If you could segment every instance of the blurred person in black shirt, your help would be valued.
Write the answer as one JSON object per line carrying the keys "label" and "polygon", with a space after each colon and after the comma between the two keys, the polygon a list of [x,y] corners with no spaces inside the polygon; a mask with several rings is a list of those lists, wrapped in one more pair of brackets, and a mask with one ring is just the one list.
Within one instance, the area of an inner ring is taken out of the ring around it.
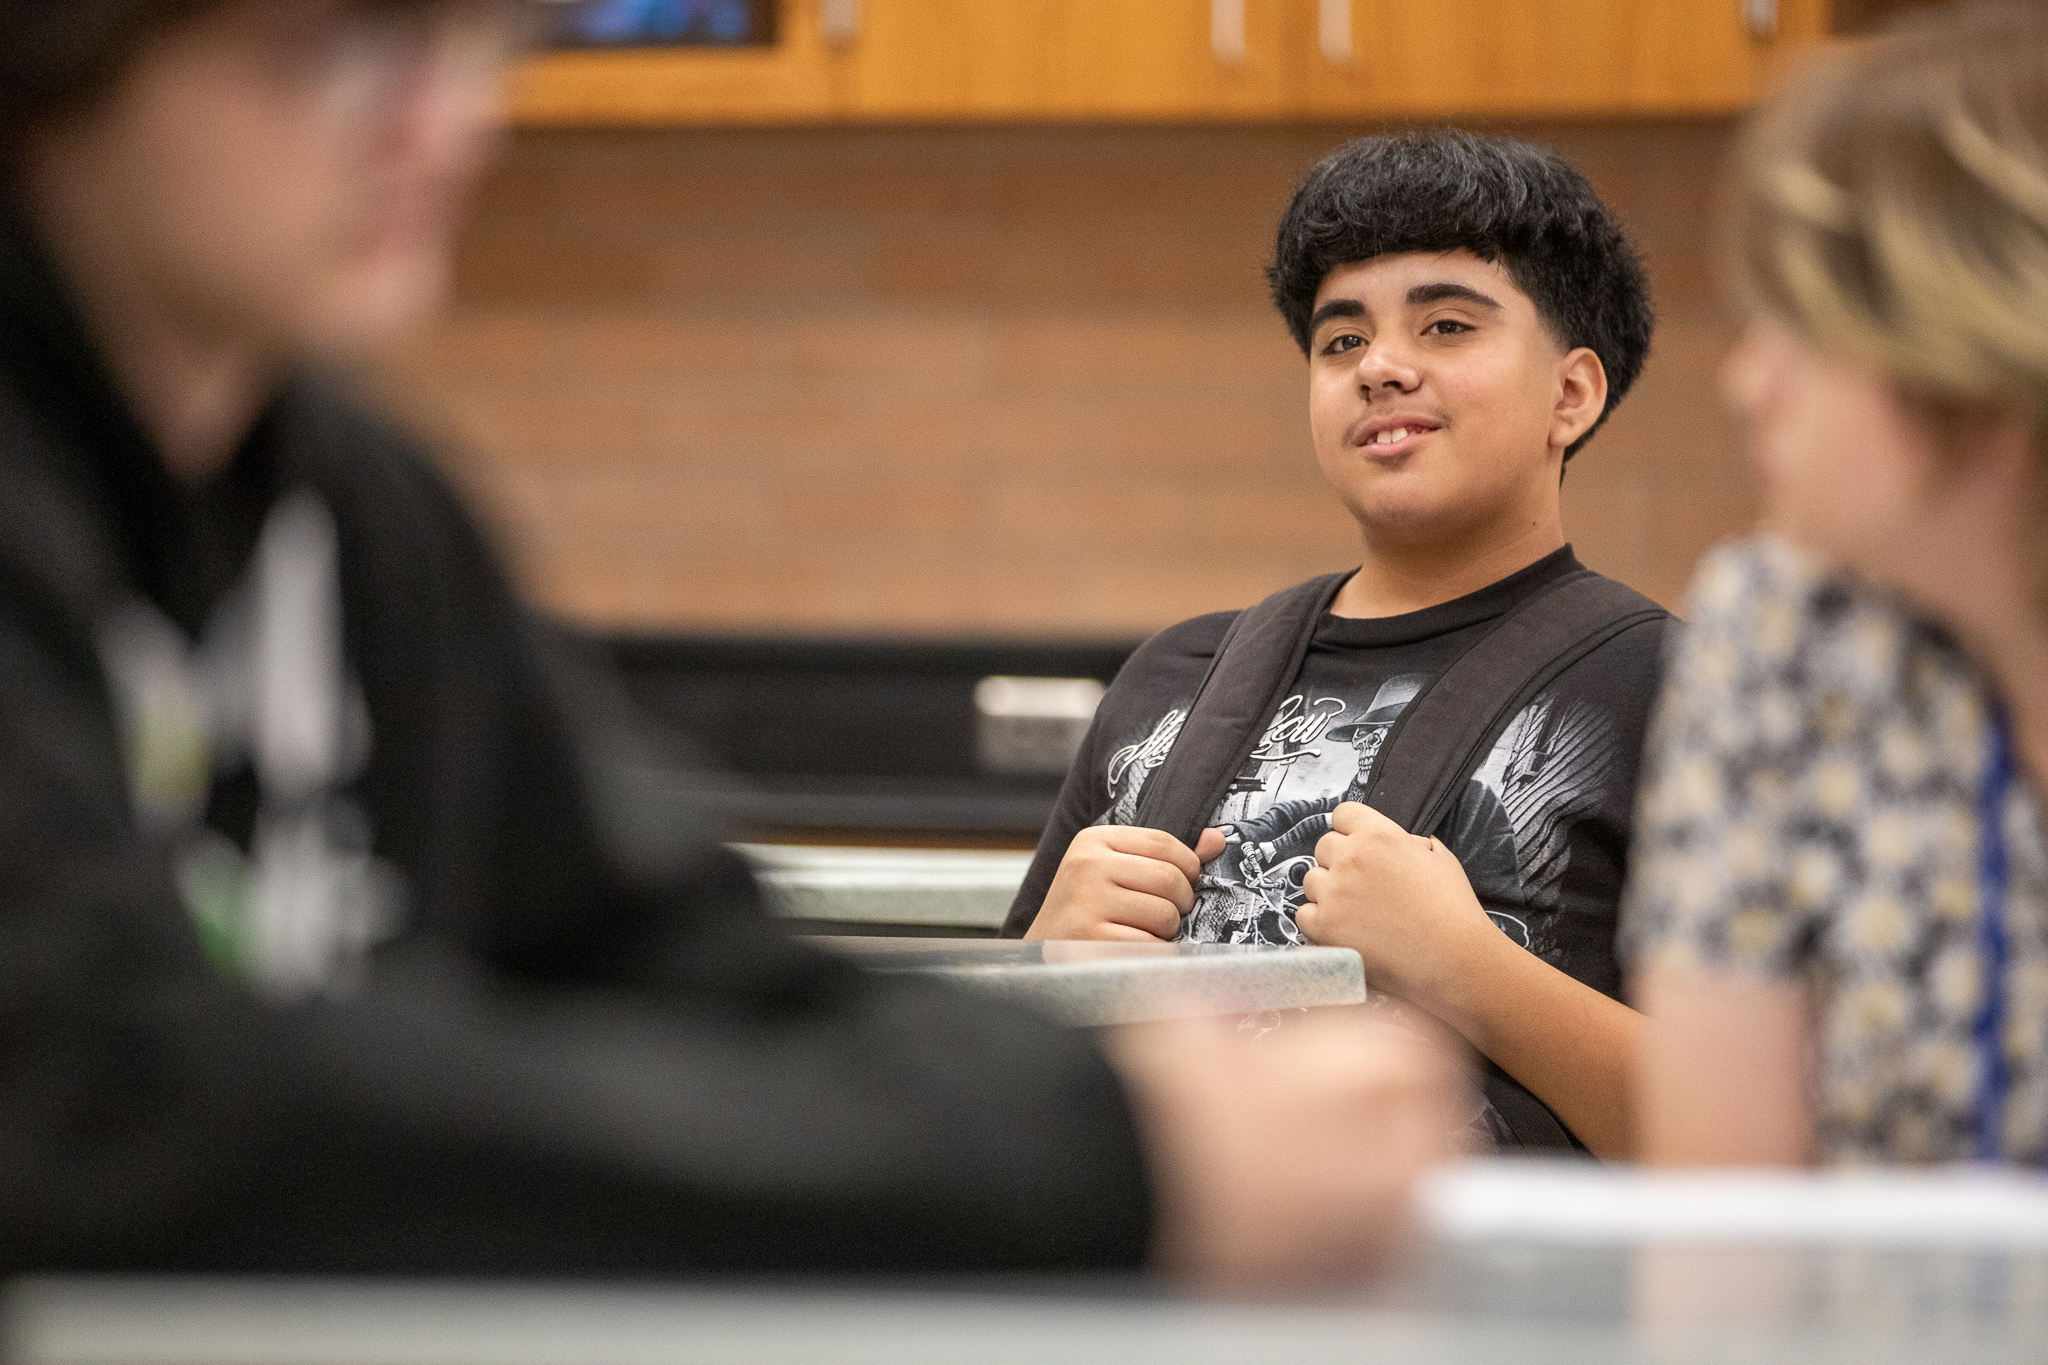
{"label": "blurred person in black shirt", "polygon": [[[1197,1028],[1089,1036],[916,979],[871,977],[782,936],[762,914],[749,876],[704,827],[672,825],[652,852],[608,843],[602,778],[486,541],[425,458],[332,376],[341,363],[425,317],[440,294],[459,202],[490,149],[498,81],[522,20],[517,5],[358,0],[15,0],[0,46],[0,902],[0,1272],[61,1268],[590,1272],[726,1269],[985,1269],[1156,1266],[1228,1283],[1349,1273],[1386,1239],[1404,1182],[1445,1128],[1442,1072],[1424,1054],[1304,1029],[1247,1051]],[[1223,1173],[1285,1141],[1293,1175],[1245,1195]]]}

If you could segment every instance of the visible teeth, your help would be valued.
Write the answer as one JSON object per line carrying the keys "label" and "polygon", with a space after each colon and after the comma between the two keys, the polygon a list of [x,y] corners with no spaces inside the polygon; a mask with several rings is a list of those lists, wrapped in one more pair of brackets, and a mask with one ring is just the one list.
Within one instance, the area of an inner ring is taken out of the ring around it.
{"label": "visible teeth", "polygon": [[1409,433],[1407,428],[1403,427],[1383,431],[1376,438],[1376,443],[1385,444],[1394,443],[1406,438]]}

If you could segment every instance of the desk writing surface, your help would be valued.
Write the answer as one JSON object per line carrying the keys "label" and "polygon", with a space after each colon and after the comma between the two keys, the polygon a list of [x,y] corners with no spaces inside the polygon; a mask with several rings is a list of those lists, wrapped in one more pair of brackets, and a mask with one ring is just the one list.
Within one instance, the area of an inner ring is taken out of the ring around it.
{"label": "desk writing surface", "polygon": [[1233,1014],[1240,1015],[1363,1002],[1366,989],[1361,958],[1352,950],[1320,947],[1276,948],[1242,945],[890,938],[820,937],[811,941],[850,955],[870,970],[926,972],[968,989],[1026,1004],[1070,1025],[1087,1026]]}
{"label": "desk writing surface", "polygon": [[0,1357],[14,1365],[948,1365],[1324,1365],[1350,1361],[1423,1365],[2040,1365],[2048,1354],[2048,1180],[2019,1172],[1931,1171],[1827,1174],[1630,1172],[1584,1163],[1499,1158],[1452,1165],[1426,1180],[1416,1210],[1425,1233],[1370,1287],[1257,1301],[1181,1297],[1139,1277],[953,1282],[894,1280],[604,1284],[173,1277],[41,1277],[13,1282],[0,1299]]}
{"label": "desk writing surface", "polygon": [[5,1359],[13,1365],[943,1365],[1303,1365],[1374,1361],[1396,1365],[1852,1365],[2037,1365],[2048,1358],[2048,1256],[1957,1252],[1858,1252],[1849,1248],[1712,1252],[1659,1265],[1628,1249],[1498,1244],[1427,1249],[1400,1277],[1369,1292],[1277,1303],[1186,1302],[1140,1286],[1020,1287],[443,1284],[414,1282],[76,1278],[17,1281],[5,1294]]}
{"label": "desk writing surface", "polygon": [[921,926],[993,933],[1001,927],[1033,857],[1025,851],[940,848],[845,847],[743,843],[731,846],[751,865],[769,908],[780,916],[813,922]]}

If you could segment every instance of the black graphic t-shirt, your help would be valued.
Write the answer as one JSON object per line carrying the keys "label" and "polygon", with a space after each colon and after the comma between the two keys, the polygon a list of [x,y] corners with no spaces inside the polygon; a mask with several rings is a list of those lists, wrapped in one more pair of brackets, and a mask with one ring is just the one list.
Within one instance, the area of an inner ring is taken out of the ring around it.
{"label": "black graphic t-shirt", "polygon": [[[1667,617],[1629,628],[1567,669],[1511,720],[1438,834],[1459,858],[1488,916],[1517,943],[1594,989],[1616,997],[1620,983],[1614,944],[1639,757],[1666,631]],[[1388,728],[1426,684],[1525,597],[1580,566],[1567,546],[1502,581],[1457,600],[1398,617],[1355,619],[1326,615],[1318,627],[1295,682],[1210,821],[1226,832],[1226,851],[1206,866],[1179,936],[1201,942],[1289,945],[1304,942],[1294,920],[1304,878],[1337,804],[1361,797]],[[1027,930],[1074,835],[1089,824],[1132,823],[1145,782],[1166,758],[1233,613],[1216,613],[1175,625],[1139,647],[1105,695],[1004,928],[1017,936]]]}

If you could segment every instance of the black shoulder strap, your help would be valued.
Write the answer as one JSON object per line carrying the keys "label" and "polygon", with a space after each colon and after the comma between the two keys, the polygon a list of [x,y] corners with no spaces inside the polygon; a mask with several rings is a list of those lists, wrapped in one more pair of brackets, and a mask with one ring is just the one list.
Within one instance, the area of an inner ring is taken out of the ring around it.
{"label": "black shoulder strap", "polygon": [[1366,805],[1420,836],[1443,824],[1465,783],[1509,721],[1560,673],[1628,628],[1663,616],[1665,610],[1635,590],[1584,568],[1551,583],[1496,622],[1407,704],[1380,748],[1366,792]]}
{"label": "black shoulder strap", "polygon": [[1404,708],[1379,751],[1364,802],[1417,834],[1432,833],[1447,817],[1471,773],[1512,718],[1559,674],[1607,641],[1638,624],[1665,616],[1664,610],[1638,592],[1582,568],[1559,579],[1519,604],[1442,671]]}
{"label": "black shoulder strap", "polygon": [[[1660,607],[1636,592],[1586,569],[1564,576],[1526,600],[1471,645],[1404,708],[1378,754],[1364,801],[1417,834],[1432,832],[1446,819],[1474,770],[1514,716],[1563,671],[1621,632],[1666,615]],[[1481,1077],[1484,1094],[1520,1146],[1530,1149],[1583,1150],[1549,1107],[1490,1062]]]}
{"label": "black shoulder strap", "polygon": [[1175,741],[1161,767],[1148,777],[1133,823],[1170,833],[1192,848],[1220,802],[1231,778],[1242,768],[1301,665],[1314,630],[1350,572],[1325,575],[1274,594],[1239,614],[1221,641]]}

